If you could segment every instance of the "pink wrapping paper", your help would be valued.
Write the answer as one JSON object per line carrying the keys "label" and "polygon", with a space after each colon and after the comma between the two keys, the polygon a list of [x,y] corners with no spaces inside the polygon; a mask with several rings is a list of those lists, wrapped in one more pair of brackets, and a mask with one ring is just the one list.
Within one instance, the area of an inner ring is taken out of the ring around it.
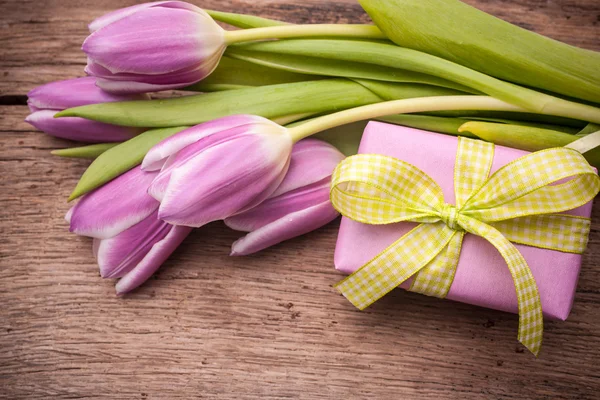
{"label": "pink wrapping paper", "polygon": [[[432,177],[443,190],[446,202],[455,204],[453,173],[458,141],[456,137],[371,121],[365,129],[358,153],[380,154],[394,157],[414,165]],[[464,240],[455,278],[446,299],[514,313],[518,313],[517,300],[513,281],[505,262],[496,249],[482,238],[467,233]],[[515,244],[525,258],[537,282],[544,314],[547,318],[565,320],[571,311],[581,265],[581,255],[543,249]],[[347,274],[355,271],[414,227],[415,223],[399,223],[379,226],[362,224],[343,217],[341,224],[334,259],[336,269]],[[527,152],[496,145],[491,173]],[[568,212],[574,215],[590,217],[592,202]],[[399,287],[406,289],[410,286],[412,278]]]}

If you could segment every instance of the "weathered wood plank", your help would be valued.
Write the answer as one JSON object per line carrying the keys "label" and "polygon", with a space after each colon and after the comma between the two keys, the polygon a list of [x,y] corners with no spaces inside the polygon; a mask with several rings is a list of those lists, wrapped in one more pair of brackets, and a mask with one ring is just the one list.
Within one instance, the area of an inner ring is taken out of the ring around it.
{"label": "weathered wood plank", "polygon": [[[0,96],[24,95],[35,86],[54,80],[83,75],[85,56],[79,49],[87,34],[87,24],[94,18],[124,4],[119,1],[82,2],[77,0],[48,0],[42,3],[32,0],[5,0],[0,3],[6,12],[0,15],[0,46],[2,54],[0,58]],[[595,0],[562,0],[558,1],[522,0],[491,1],[487,0],[469,0],[467,2],[485,11],[523,27],[568,43],[593,50],[600,50],[600,4]],[[340,0],[323,2],[318,0],[280,2],[271,0],[243,1],[197,0],[192,2],[202,7],[237,12],[243,12],[300,23],[319,22],[357,23],[368,22],[368,18],[355,0]]]}
{"label": "weathered wood plank", "polygon": [[[193,233],[153,279],[126,299],[115,298],[113,282],[100,279],[91,253],[90,240],[69,234],[63,217],[69,206],[64,201],[88,162],[53,158],[48,151],[68,143],[33,131],[23,120],[28,110],[22,106],[0,107],[0,304],[0,398],[244,398],[332,398],[595,399],[600,388],[600,374],[597,364],[600,354],[600,199],[596,200],[590,244],[584,260],[573,312],[567,322],[547,322],[543,354],[536,360],[516,343],[517,316],[396,290],[364,313],[355,310],[329,286],[341,277],[331,266],[338,223],[244,259],[228,257],[229,246],[239,235],[217,222]],[[20,99],[32,86],[81,74],[85,60],[78,49],[86,34],[86,22],[125,3],[114,0],[91,1],[0,1],[0,95],[11,101]],[[539,1],[504,1],[468,0],[472,4],[509,21],[575,45],[600,50],[600,6],[596,0]],[[203,7],[250,13],[297,22],[367,22],[367,18],[353,0],[223,1],[193,1]]]}
{"label": "weathered wood plank", "polygon": [[594,399],[600,376],[595,364],[600,355],[600,200],[596,201],[590,247],[586,254],[573,313],[567,322],[547,322],[543,354],[536,360],[516,343],[517,316],[396,290],[365,312],[356,311],[329,286],[341,277],[331,266],[338,223],[244,259],[227,257],[230,245],[239,235],[218,223],[196,230],[153,279],[131,296],[115,298],[113,282],[100,279],[91,253],[90,240],[69,234],[63,216],[69,206],[64,201],[87,162],[53,158],[47,150],[64,146],[66,142],[31,131],[24,122],[26,107],[2,107],[0,155],[2,206],[0,210],[0,300],[0,397],[11,398],[169,398],[192,397],[219,398],[388,398],[392,396],[405,398]]}

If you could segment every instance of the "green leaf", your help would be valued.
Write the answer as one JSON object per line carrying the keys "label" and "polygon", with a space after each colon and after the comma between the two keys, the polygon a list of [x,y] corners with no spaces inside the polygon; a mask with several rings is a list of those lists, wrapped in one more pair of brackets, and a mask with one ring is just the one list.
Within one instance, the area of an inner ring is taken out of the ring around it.
{"label": "green leaf", "polygon": [[378,120],[405,126],[453,135],[458,135],[472,137],[478,137],[467,131],[459,131],[459,128],[469,121],[493,122],[505,124],[512,126],[519,126],[537,128],[571,134],[577,132],[576,128],[562,126],[535,122],[521,121],[508,119],[488,118],[465,116],[455,118],[423,115],[417,114],[401,114],[378,118]]}
{"label": "green leaf", "polygon": [[585,135],[596,132],[596,131],[600,130],[600,125],[591,123],[589,123],[582,129],[578,132],[577,131],[577,135]]}
{"label": "green leaf", "polygon": [[138,101],[103,103],[72,108],[58,113],[57,116],[75,116],[118,125],[140,127],[163,127],[193,125],[228,115],[239,114],[250,114],[259,115],[270,119],[293,114],[315,113],[325,113],[378,102],[382,100],[363,86],[345,79],[327,79],[327,80],[292,83],[251,88],[166,99],[159,99],[147,101]]}
{"label": "green leaf", "polygon": [[201,82],[197,83],[181,90],[195,91],[206,93],[243,89],[254,87],[253,85],[241,85],[224,83],[204,84]]}
{"label": "green leaf", "polygon": [[205,92],[223,90],[237,89],[245,87],[251,87],[316,80],[322,78],[317,76],[290,72],[279,69],[271,68],[242,60],[226,57],[222,57],[221,61],[213,73],[203,80],[186,88],[188,90]]}
{"label": "green leaf", "polygon": [[465,123],[465,120],[458,118],[450,118],[408,114],[402,114],[400,115],[395,115],[378,118],[381,121],[398,125],[435,132],[453,135],[456,136],[458,135],[470,137],[476,137],[468,132],[463,133],[459,133],[458,128]]}
{"label": "green leaf", "polygon": [[461,118],[470,119],[480,119],[488,121],[492,121],[496,119],[500,119],[527,122],[556,125],[572,128],[578,130],[583,128],[586,124],[586,123],[579,120],[572,119],[548,115],[531,113],[502,111],[476,110],[467,110],[465,111],[441,111],[424,113],[422,114],[426,115]]}
{"label": "green leaf", "polygon": [[120,143],[101,143],[84,146],[54,150],[50,153],[61,157],[72,158],[93,159],[97,157],[101,154],[110,149],[118,145]]}
{"label": "green leaf", "polygon": [[245,29],[250,28],[259,28],[263,27],[287,25],[288,23],[281,21],[259,17],[250,15],[233,13],[210,10],[204,10],[215,20],[237,27]]}
{"label": "green leaf", "polygon": [[82,176],[69,198],[69,202],[103,185],[118,176],[140,164],[149,149],[164,139],[177,133],[188,127],[185,126],[169,128],[149,130],[127,141],[121,143],[107,150],[98,156],[87,169]]}
{"label": "green leaf", "polygon": [[[466,123],[459,128],[460,132],[469,132],[484,140],[492,142],[496,144],[528,151],[536,151],[549,148],[558,147],[562,147],[578,139],[579,136],[556,131],[531,127],[503,124],[474,121]],[[596,148],[583,155],[590,164],[596,167],[600,167],[600,148]]]}
{"label": "green leaf", "polygon": [[443,87],[423,84],[411,83],[397,83],[373,81],[361,79],[355,79],[356,82],[362,85],[370,90],[378,96],[387,101],[393,100],[413,98],[423,97],[463,95],[468,94],[460,91]]}
{"label": "green leaf", "polygon": [[457,0],[358,0],[379,28],[398,45],[432,54],[495,77],[533,87],[540,88],[572,97],[600,103],[600,53],[574,47],[523,29],[485,13]]}
{"label": "green leaf", "polygon": [[534,127],[538,128],[551,130],[571,134],[576,134],[579,130],[576,128],[565,126],[537,122],[521,121],[517,121],[509,119],[497,118],[488,118],[474,117],[468,116],[470,117],[460,117],[463,121],[468,120],[477,121],[492,122],[525,126]]}
{"label": "green leaf", "polygon": [[504,101],[527,109],[533,112],[560,116],[600,123],[600,109],[587,105],[573,102],[503,81],[439,57],[418,51],[390,44],[356,40],[312,39],[293,39],[254,43],[241,45],[245,50],[249,50],[307,57],[313,57],[351,62],[359,62],[411,71],[430,75],[457,83],[466,86]]}
{"label": "green leaf", "polygon": [[419,83],[457,89],[466,92],[478,94],[478,92],[460,84],[437,77],[418,72],[360,62],[344,60],[338,60],[320,57],[314,57],[303,55],[281,54],[282,44],[275,42],[268,42],[264,43],[249,44],[230,46],[226,52],[228,56],[241,60],[245,60],[248,64],[259,65],[275,70],[279,70],[297,73],[303,76],[310,75],[356,78],[393,82],[414,83]]}
{"label": "green leaf", "polygon": [[463,124],[459,129],[460,132],[469,132],[482,139],[497,144],[529,151],[536,151],[548,148],[564,146],[576,140],[576,136],[561,132],[538,128],[500,123],[485,122],[479,121],[471,121]]}

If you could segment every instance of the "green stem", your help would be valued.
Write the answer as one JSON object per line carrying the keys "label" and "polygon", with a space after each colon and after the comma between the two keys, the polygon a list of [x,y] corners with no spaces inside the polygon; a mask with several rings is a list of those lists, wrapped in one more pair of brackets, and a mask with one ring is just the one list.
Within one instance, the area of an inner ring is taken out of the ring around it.
{"label": "green stem", "polygon": [[286,22],[243,14],[231,13],[204,9],[213,19],[237,27],[245,29],[251,28],[255,28],[272,26],[287,25]]}
{"label": "green stem", "polygon": [[227,45],[244,42],[272,39],[304,38],[309,37],[329,37],[352,38],[375,39],[388,39],[376,26],[359,24],[313,24],[311,25],[286,25],[255,28],[225,32],[225,40]]}
{"label": "green stem", "polygon": [[280,117],[272,118],[272,121],[280,125],[284,126],[310,117],[316,113],[297,113],[299,114],[294,114],[282,116]]}
{"label": "green stem", "polygon": [[354,108],[317,118],[298,126],[290,128],[290,134],[295,142],[321,131],[342,125],[363,120],[372,119],[388,115],[396,114],[452,110],[484,110],[507,111],[525,111],[522,108],[487,96],[468,96],[445,96],[405,99],[385,102]]}

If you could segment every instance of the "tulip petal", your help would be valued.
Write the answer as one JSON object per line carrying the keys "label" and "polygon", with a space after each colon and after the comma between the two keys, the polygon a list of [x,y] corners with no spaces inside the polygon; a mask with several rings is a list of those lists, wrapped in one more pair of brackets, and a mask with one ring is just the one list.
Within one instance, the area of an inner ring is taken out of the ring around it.
{"label": "tulip petal", "polygon": [[142,129],[128,127],[118,126],[76,117],[53,118],[58,111],[52,110],[41,110],[34,112],[26,117],[25,121],[46,134],[61,138],[93,143],[114,142],[123,141],[127,140],[137,135],[143,131]]}
{"label": "tulip petal", "polygon": [[91,33],[103,27],[137,12],[143,9],[160,6],[161,7],[176,8],[187,9],[196,12],[203,12],[203,10],[189,3],[180,1],[161,1],[157,2],[151,2],[145,3],[123,8],[107,13],[91,22],[88,27]]}
{"label": "tulip petal", "polygon": [[205,75],[200,76],[202,77],[186,80],[188,81],[166,84],[157,84],[138,82],[130,80],[124,81],[99,78],[97,80],[97,84],[101,89],[114,94],[124,94],[156,92],[162,91],[179,89],[193,84],[203,79]]}
{"label": "tulip petal", "polygon": [[65,221],[70,224],[71,222],[72,215],[74,210],[74,207],[71,207],[67,212],[65,216]]}
{"label": "tulip petal", "polygon": [[[225,219],[224,221],[227,226],[236,230],[248,232],[254,231],[277,220],[285,217],[286,215],[306,209],[329,200],[330,184],[330,175],[320,181],[304,187],[299,188],[276,197],[271,197],[252,209]],[[288,179],[289,171],[284,181]]]}
{"label": "tulip petal", "polygon": [[275,192],[271,197],[275,197],[287,192],[318,182],[330,176],[335,168],[345,157],[338,149],[328,143],[320,140],[310,138],[301,140],[295,144],[292,150],[291,160],[289,169],[284,180]]}
{"label": "tulip petal", "polygon": [[98,18],[91,22],[88,26],[90,32],[94,32],[105,26],[117,21],[143,9],[144,9],[158,5],[163,2],[148,2],[150,3],[145,3],[131,6],[115,10],[108,13]]}
{"label": "tulip petal", "polygon": [[209,57],[200,65],[185,69],[168,73],[151,75],[124,73],[118,73],[114,74],[98,64],[89,61],[85,69],[86,73],[97,78],[96,85],[104,91],[117,95],[128,95],[184,88],[200,81],[211,74],[218,65],[220,59],[225,49],[224,47]]}
{"label": "tulip petal", "polygon": [[196,79],[205,72],[202,67],[203,66],[195,65],[179,70],[163,74],[154,74],[150,75],[146,74],[130,73],[113,73],[101,65],[88,58],[88,63],[84,70],[87,74],[97,78],[104,78],[117,81],[122,81],[126,82],[131,81],[136,81],[141,83],[160,84],[167,84],[180,81],[184,82]]}
{"label": "tulip petal", "polygon": [[159,217],[172,224],[198,227],[210,222],[226,218],[236,213],[255,206],[266,199],[278,187],[288,168],[292,143],[289,135],[263,137],[256,134],[249,134],[208,148],[171,171],[170,179],[159,210]]}
{"label": "tulip petal", "polygon": [[[221,118],[201,124],[195,126],[184,130],[164,140],[152,148],[146,155],[142,163],[142,169],[146,171],[154,171],[162,168],[167,158],[172,155],[177,153],[188,146],[201,140],[209,136],[214,135],[214,139],[205,143],[205,147],[240,133],[240,131],[229,132],[231,129],[256,124],[271,126],[276,124],[264,118],[251,115],[234,115]],[[280,129],[285,129],[278,126],[276,126]]]}
{"label": "tulip petal", "polygon": [[148,217],[136,224],[113,237],[101,240],[94,239],[99,242],[95,254],[99,265],[100,273],[103,278],[116,278],[121,277],[134,268],[146,255],[150,250],[154,244],[165,238],[171,230],[172,226],[158,219],[158,212],[156,211]]}
{"label": "tulip petal", "polygon": [[161,240],[155,243],[150,250],[140,262],[122,278],[118,282],[116,286],[117,295],[122,295],[138,287],[157,271],[158,269],[191,232],[191,228],[180,226],[173,226],[168,234]]}
{"label": "tulip petal", "polygon": [[189,160],[195,157],[201,152],[208,148],[225,142],[248,133],[248,129],[243,126],[237,126],[227,130],[220,131],[205,137],[185,147],[166,159],[161,169],[160,173],[153,181],[148,190],[148,194],[159,201],[163,201],[171,176],[171,172],[176,168],[184,164]]}
{"label": "tulip petal", "polygon": [[73,107],[107,102],[111,102],[133,100],[143,100],[148,99],[148,95],[116,95],[105,92],[96,86],[96,79],[93,77],[78,78],[53,82],[40,86],[29,91],[28,96],[28,104],[31,110],[34,111],[45,109],[56,110],[62,110]]}
{"label": "tulip petal", "polygon": [[70,230],[79,235],[88,236],[103,239],[113,237],[143,220],[155,211],[159,205],[157,201],[147,194],[147,189],[153,179],[157,176],[157,172],[145,172],[136,167],[83,197],[72,209],[70,221]]}
{"label": "tulip petal", "polygon": [[232,246],[231,256],[241,256],[254,253],[286,240],[305,234],[321,227],[335,219],[339,214],[328,201],[322,203],[306,209],[289,214],[248,234],[235,242]]}
{"label": "tulip petal", "polygon": [[[188,86],[201,80],[212,72],[213,64],[205,64],[191,68],[167,74],[155,75],[130,74],[128,73],[114,74],[100,65],[88,59],[88,64],[85,68],[85,72],[97,78],[96,85],[104,91],[116,94],[124,94],[153,92],[171,89],[175,89]],[[214,64],[215,67],[222,53],[215,54],[217,60]]]}
{"label": "tulip petal", "polygon": [[132,13],[103,26],[91,34],[84,42],[82,48],[91,60],[114,73],[131,73],[153,75],[168,73],[200,65],[208,58],[217,53],[222,52],[225,45],[224,32],[204,11],[194,12],[185,9],[157,7],[139,8]]}
{"label": "tulip petal", "polygon": [[87,73],[100,78],[97,86],[112,93],[137,93],[181,88],[202,80],[216,68],[226,47],[225,32],[204,10],[188,3],[177,1],[158,2],[142,4],[114,11],[99,18],[90,24],[91,35],[84,41],[82,49],[88,56]]}

